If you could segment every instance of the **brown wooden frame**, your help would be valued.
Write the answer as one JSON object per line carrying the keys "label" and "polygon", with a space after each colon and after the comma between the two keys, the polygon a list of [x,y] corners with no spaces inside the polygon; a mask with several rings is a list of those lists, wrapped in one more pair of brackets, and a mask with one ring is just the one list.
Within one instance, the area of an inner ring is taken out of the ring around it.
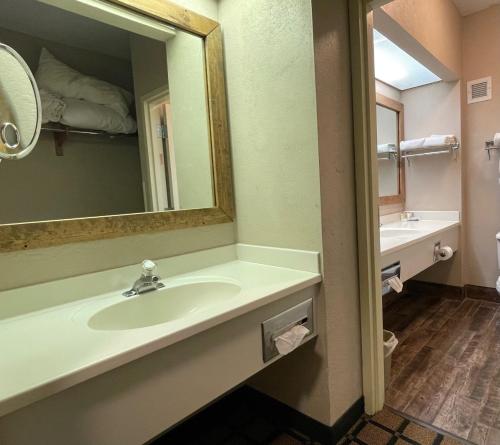
{"label": "brown wooden frame", "polygon": [[[379,205],[389,205],[400,204],[404,205],[405,201],[405,166],[404,161],[401,157],[400,147],[398,143],[398,155],[397,160],[399,172],[398,177],[399,182],[398,187],[399,193],[396,195],[379,197]],[[376,104],[388,109],[392,110],[398,113],[398,142],[404,139],[404,105],[397,101],[378,93],[376,95]]]}
{"label": "brown wooden frame", "polygon": [[151,17],[180,29],[196,34],[204,39],[207,76],[208,109],[211,135],[215,206],[210,208],[107,216],[0,225],[0,252],[38,248],[59,245],[67,243],[112,238],[151,232],[155,232],[232,222],[235,217],[227,112],[221,31],[219,23],[165,0],[106,0]]}

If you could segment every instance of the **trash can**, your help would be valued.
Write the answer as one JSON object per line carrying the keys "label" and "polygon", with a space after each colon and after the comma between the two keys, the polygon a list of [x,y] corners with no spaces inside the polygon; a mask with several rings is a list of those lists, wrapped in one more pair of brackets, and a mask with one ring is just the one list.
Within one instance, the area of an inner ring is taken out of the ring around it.
{"label": "trash can", "polygon": [[391,370],[392,354],[396,347],[398,343],[398,341],[394,333],[390,332],[391,331],[383,330],[384,352],[384,376],[385,390],[388,387],[391,379]]}

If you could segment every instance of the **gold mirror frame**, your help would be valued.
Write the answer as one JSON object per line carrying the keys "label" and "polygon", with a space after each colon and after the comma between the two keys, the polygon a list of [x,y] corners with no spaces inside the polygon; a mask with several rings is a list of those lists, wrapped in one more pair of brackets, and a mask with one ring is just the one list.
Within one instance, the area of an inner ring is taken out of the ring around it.
{"label": "gold mirror frame", "polygon": [[396,195],[379,197],[379,206],[386,205],[400,204],[404,205],[405,201],[405,166],[404,161],[401,157],[401,154],[399,141],[404,140],[404,105],[401,103],[385,96],[379,93],[376,93],[376,104],[396,112],[398,117],[398,154],[397,158],[398,172],[398,194]]}
{"label": "gold mirror frame", "polygon": [[120,237],[139,234],[203,226],[230,222],[234,220],[234,205],[225,84],[221,31],[219,23],[165,0],[106,0],[110,2],[151,17],[180,29],[196,34],[204,39],[206,67],[209,121],[210,125],[215,206],[208,208],[105,216],[0,225],[0,252],[4,252],[54,246],[68,243]]}

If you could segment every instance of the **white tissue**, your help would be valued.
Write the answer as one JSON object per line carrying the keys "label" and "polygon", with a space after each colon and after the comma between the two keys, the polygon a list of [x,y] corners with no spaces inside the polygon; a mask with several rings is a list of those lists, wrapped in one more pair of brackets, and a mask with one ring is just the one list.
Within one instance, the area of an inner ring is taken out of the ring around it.
{"label": "white tissue", "polygon": [[395,276],[391,278],[389,278],[387,282],[392,289],[398,293],[401,293],[403,290],[403,283],[400,279],[399,277]]}
{"label": "white tissue", "polygon": [[437,260],[440,261],[445,261],[449,259],[453,256],[453,250],[451,247],[447,246],[440,248],[437,255]]}
{"label": "white tissue", "polygon": [[310,333],[309,329],[301,325],[297,325],[292,328],[274,339],[275,345],[278,351],[281,355],[285,355],[291,352],[299,346],[304,338]]}

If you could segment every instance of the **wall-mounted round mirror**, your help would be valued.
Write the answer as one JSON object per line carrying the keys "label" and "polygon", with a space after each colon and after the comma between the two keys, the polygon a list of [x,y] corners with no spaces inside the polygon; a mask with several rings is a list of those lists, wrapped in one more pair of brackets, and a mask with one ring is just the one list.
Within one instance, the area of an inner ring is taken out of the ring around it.
{"label": "wall-mounted round mirror", "polygon": [[33,149],[39,137],[41,125],[41,106],[39,92],[33,76],[28,66],[17,52],[8,46],[0,43],[0,159],[20,159],[28,155]]}

